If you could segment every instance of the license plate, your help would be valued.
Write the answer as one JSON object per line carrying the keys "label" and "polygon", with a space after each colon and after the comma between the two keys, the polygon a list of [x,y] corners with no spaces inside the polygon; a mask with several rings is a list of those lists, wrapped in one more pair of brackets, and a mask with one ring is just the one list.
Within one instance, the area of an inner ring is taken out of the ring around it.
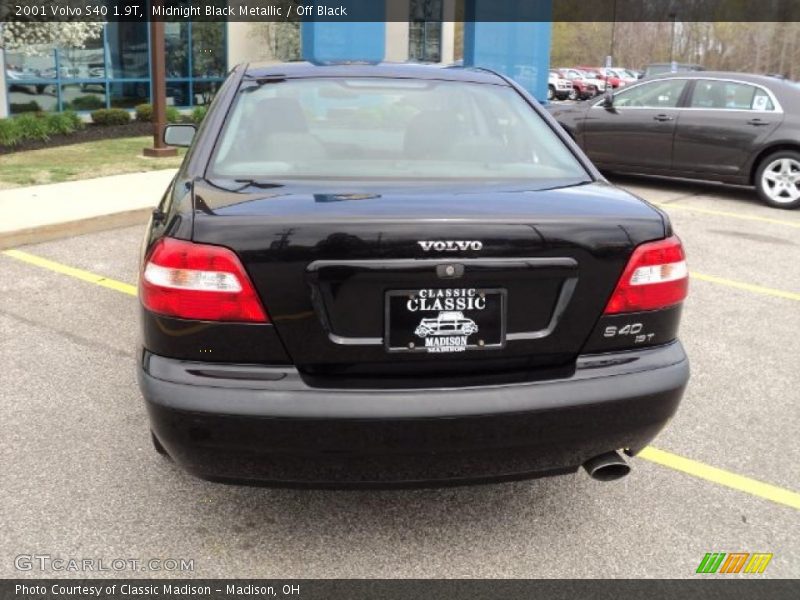
{"label": "license plate", "polygon": [[395,290],[386,292],[385,330],[384,341],[387,352],[420,352],[448,354],[479,350],[499,349],[505,345],[505,319],[506,289],[452,288],[439,288],[435,289]]}

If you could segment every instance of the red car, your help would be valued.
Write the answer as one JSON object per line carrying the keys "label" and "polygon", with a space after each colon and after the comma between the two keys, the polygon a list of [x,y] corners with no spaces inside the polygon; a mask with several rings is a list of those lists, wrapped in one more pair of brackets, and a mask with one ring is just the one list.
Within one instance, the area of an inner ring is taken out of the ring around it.
{"label": "red car", "polygon": [[592,98],[598,94],[598,90],[597,86],[587,81],[585,74],[577,69],[569,68],[560,68],[555,70],[561,77],[572,81],[573,89],[568,98],[574,100]]}
{"label": "red car", "polygon": [[596,72],[600,79],[605,81],[615,89],[626,85],[614,71],[610,69],[606,69],[605,67],[594,67],[582,66],[577,69]]}

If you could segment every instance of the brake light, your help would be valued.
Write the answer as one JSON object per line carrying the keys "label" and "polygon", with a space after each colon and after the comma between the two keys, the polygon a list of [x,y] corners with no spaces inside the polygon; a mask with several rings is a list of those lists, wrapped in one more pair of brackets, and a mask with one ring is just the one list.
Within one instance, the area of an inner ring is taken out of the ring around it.
{"label": "brake light", "polygon": [[187,319],[217,321],[257,322],[269,322],[266,313],[245,270],[235,253],[228,248],[194,243],[170,238],[163,238],[157,242],[148,257],[141,274],[139,292],[141,301],[148,310],[157,313]]}
{"label": "brake light", "polygon": [[688,271],[683,248],[679,238],[674,236],[663,240],[642,244],[635,249],[605,309],[605,314],[654,310],[678,304],[686,298],[688,290]]}

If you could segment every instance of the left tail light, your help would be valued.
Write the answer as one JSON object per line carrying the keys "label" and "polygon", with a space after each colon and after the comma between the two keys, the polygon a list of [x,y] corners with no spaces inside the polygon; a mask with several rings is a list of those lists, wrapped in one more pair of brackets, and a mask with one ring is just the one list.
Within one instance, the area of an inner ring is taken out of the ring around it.
{"label": "left tail light", "polygon": [[143,306],[154,313],[186,319],[216,321],[254,322],[265,323],[269,321],[252,283],[237,256],[232,250],[218,246],[199,244],[171,238],[163,238],[154,245],[145,262],[140,278],[139,295]]}

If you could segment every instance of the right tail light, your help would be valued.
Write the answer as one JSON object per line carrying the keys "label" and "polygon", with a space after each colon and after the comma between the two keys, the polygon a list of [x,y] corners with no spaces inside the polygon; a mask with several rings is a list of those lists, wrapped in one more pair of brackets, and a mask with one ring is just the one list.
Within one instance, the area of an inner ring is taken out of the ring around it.
{"label": "right tail light", "polygon": [[613,314],[654,310],[668,307],[680,303],[686,298],[688,290],[688,270],[682,243],[676,235],[662,240],[645,243],[635,248],[621,277],[605,309],[604,314]]}

